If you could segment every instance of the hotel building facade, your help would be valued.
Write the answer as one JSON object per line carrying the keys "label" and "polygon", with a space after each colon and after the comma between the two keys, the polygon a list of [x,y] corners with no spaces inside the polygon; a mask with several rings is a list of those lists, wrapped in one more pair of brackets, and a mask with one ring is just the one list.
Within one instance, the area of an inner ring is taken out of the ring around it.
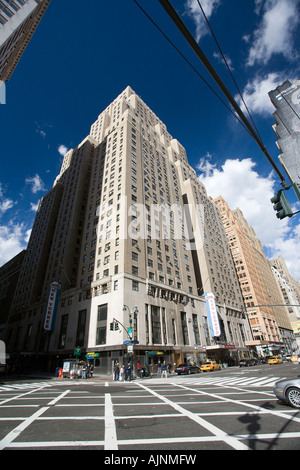
{"label": "hotel building facade", "polygon": [[241,289],[253,336],[253,340],[247,342],[247,346],[255,348],[259,356],[275,354],[285,350],[292,350],[295,340],[287,309],[282,295],[268,261],[264,253],[263,248],[253,229],[245,219],[240,209],[231,210],[225,200],[220,196],[214,200],[221,214],[228,241],[232,254]]}
{"label": "hotel building facade", "polygon": [[49,5],[51,0],[0,0],[0,80],[4,81],[8,81],[24,52],[40,22]]}
{"label": "hotel building facade", "polygon": [[[88,353],[97,357],[95,364],[101,372],[110,372],[114,361],[123,362],[131,353],[126,344],[129,340],[135,360],[144,364],[146,355],[150,353],[150,367],[159,359],[178,364],[188,360],[198,362],[208,358],[223,362],[237,361],[241,352],[247,354],[246,342],[251,340],[252,336],[237,276],[223,226],[223,221],[215,204],[208,198],[204,187],[189,164],[184,147],[169,134],[166,127],[161,121],[131,88],[127,87],[99,116],[91,128],[89,136],[77,147],[66,154],[52,189],[40,202],[8,321],[5,339],[9,353],[51,357],[51,368],[73,354],[76,347],[81,347],[82,358]],[[49,330],[45,332],[45,309],[49,302],[49,286],[58,282],[61,287],[55,319]],[[207,310],[206,293],[213,293],[218,314],[219,331],[217,337]]]}

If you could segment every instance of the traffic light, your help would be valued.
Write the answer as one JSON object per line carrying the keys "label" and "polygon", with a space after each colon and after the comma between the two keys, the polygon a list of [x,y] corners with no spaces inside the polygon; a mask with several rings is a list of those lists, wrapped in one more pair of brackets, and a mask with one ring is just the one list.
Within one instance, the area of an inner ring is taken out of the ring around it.
{"label": "traffic light", "polygon": [[299,201],[300,201],[300,184],[296,183],[295,183],[291,185],[293,186],[292,187]]}
{"label": "traffic light", "polygon": [[119,330],[119,326],[117,321],[115,321],[114,326],[115,331]]}
{"label": "traffic light", "polygon": [[112,321],[110,324],[110,329],[112,332],[114,328],[114,324]]}
{"label": "traffic light", "polygon": [[271,197],[271,201],[274,205],[274,210],[278,213],[276,214],[277,218],[282,219],[286,217],[290,217],[294,214],[285,195],[283,191],[284,190],[277,191],[277,195],[272,198]]}

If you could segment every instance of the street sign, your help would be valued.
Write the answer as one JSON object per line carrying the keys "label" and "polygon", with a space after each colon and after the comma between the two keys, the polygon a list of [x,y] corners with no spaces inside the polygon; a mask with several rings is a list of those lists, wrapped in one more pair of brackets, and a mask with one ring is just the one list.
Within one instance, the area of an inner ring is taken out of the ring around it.
{"label": "street sign", "polygon": [[127,340],[123,342],[124,345],[128,345],[131,344],[131,341]]}
{"label": "street sign", "polygon": [[131,342],[135,345],[138,345],[139,343],[139,341],[135,340],[134,340]]}
{"label": "street sign", "polygon": [[128,335],[131,339],[133,335],[133,330],[134,329],[130,328],[128,330]]}
{"label": "street sign", "polygon": [[80,356],[81,354],[81,348],[80,347],[76,347],[74,351],[74,355],[76,356]]}
{"label": "street sign", "polygon": [[86,355],[86,357],[92,358],[96,358],[99,357],[99,353],[92,352],[88,352]]}
{"label": "street sign", "polygon": [[127,352],[129,353],[133,353],[133,345],[131,344],[130,343],[127,347]]}

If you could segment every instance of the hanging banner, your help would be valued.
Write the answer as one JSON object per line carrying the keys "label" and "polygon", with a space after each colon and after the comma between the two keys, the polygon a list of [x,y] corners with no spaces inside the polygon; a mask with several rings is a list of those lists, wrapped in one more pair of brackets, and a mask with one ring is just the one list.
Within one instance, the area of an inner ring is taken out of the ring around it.
{"label": "hanging banner", "polygon": [[44,330],[47,331],[53,331],[54,327],[56,314],[58,303],[59,293],[60,295],[61,284],[58,282],[53,282],[50,286],[50,288],[48,300],[46,308],[45,316],[44,321]]}
{"label": "hanging banner", "polygon": [[217,309],[215,301],[215,297],[213,293],[207,293],[203,295],[206,299],[206,305],[209,323],[212,337],[219,337],[221,334],[220,324],[219,321]]}

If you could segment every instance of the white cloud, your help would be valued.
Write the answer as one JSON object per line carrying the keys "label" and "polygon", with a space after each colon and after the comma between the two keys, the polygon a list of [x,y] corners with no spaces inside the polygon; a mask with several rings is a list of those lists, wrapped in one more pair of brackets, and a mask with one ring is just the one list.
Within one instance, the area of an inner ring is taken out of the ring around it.
{"label": "white cloud", "polygon": [[27,245],[26,240],[26,235],[25,228],[23,224],[16,224],[15,226],[11,220],[6,226],[0,226],[0,266],[4,265],[24,249],[25,249]]}
{"label": "white cloud", "polygon": [[[197,43],[205,34],[207,34],[208,30],[205,19],[199,6],[197,0],[187,0],[185,4],[186,11],[188,15],[192,17],[196,25],[196,39]],[[201,5],[204,11],[207,18],[209,19],[220,4],[222,0],[202,0]]]}
{"label": "white cloud", "polygon": [[[228,66],[231,70],[232,73],[234,70],[233,64],[231,58],[223,53],[224,56]],[[214,52],[213,55],[214,58],[217,59],[218,63],[219,63],[223,64],[224,62],[223,58],[220,52]]]}
{"label": "white cloud", "polygon": [[32,185],[31,189],[32,193],[36,194],[37,192],[46,190],[44,184],[42,180],[38,174],[37,173],[34,177],[28,178],[25,180],[26,184],[30,184]]}
{"label": "white cloud", "polygon": [[[267,255],[271,258],[276,257],[281,254],[285,260],[290,270],[291,275],[297,280],[300,280],[300,252],[299,248],[300,236],[300,224],[293,227],[292,223],[288,219],[278,220],[270,200],[281,187],[279,182],[273,178],[272,173],[266,178],[260,176],[255,170],[255,163],[250,159],[227,159],[220,169],[210,163],[209,156],[201,159],[197,169],[201,172],[198,179],[205,185],[208,195],[214,198],[221,195],[225,199],[232,210],[239,208],[242,212],[249,225],[253,227],[259,240],[261,241]],[[294,220],[293,224],[298,222]]]}
{"label": "white cloud", "polygon": [[15,204],[13,200],[4,197],[4,190],[2,185],[0,182],[0,216],[13,207]]}
{"label": "white cloud", "polygon": [[31,211],[36,212],[39,206],[39,200],[36,204],[32,203],[30,203],[31,207]]}
{"label": "white cloud", "polygon": [[[282,84],[287,78],[283,73],[275,73],[270,73],[264,77],[259,76],[249,81],[246,86],[243,93],[243,98],[250,112],[265,115],[269,115],[273,113],[275,109],[270,100],[268,93],[273,90],[278,86]],[[238,95],[235,98],[245,113],[245,108]],[[293,79],[290,80],[293,82]]]}
{"label": "white cloud", "polygon": [[[281,54],[289,60],[295,60],[295,53],[293,45],[293,35],[298,24],[299,20],[299,0],[266,0],[264,8],[264,12],[262,20],[259,26],[254,32],[252,46],[250,49],[247,64],[252,67],[255,63],[261,63],[266,64],[274,54]],[[263,2],[259,1],[256,4],[256,12],[260,11]]]}
{"label": "white cloud", "polygon": [[58,153],[59,151],[60,155],[65,156],[66,154],[69,150],[65,145],[60,145],[58,148]]}

